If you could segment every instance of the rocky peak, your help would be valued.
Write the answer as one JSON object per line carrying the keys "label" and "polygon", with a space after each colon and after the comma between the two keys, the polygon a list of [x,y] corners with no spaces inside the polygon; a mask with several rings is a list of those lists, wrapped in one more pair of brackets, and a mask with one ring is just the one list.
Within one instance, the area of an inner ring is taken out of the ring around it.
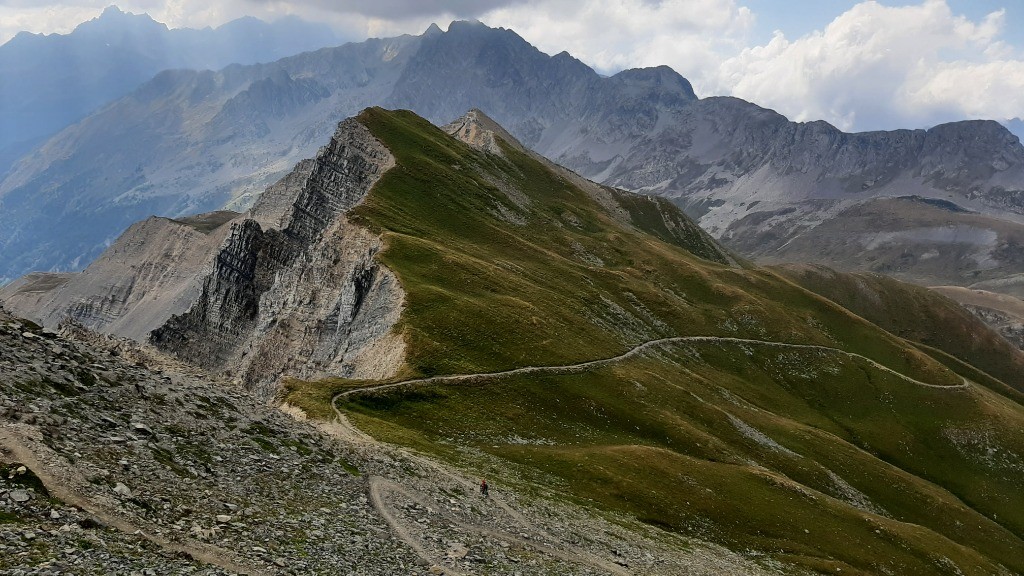
{"label": "rocky peak", "polygon": [[671,68],[663,65],[658,67],[630,69],[620,72],[611,79],[635,95],[663,95],[670,94],[683,101],[698,100],[690,82]]}
{"label": "rocky peak", "polygon": [[[400,336],[390,334],[400,313],[404,296],[395,276],[375,260],[382,243],[379,237],[348,221],[346,213],[360,203],[380,176],[394,165],[393,155],[355,118],[342,121],[328,144],[320,149],[315,160],[303,163],[274,187],[272,195],[254,207],[253,217],[234,223],[228,237],[214,259],[212,270],[203,282],[201,295],[186,313],[172,317],[150,337],[155,345],[209,369],[230,371],[250,387],[270,394],[274,383],[283,373],[307,379],[328,374],[358,377],[386,377],[396,372],[404,359],[404,344]],[[282,228],[261,227],[265,225],[284,224]]]}
{"label": "rocky peak", "polygon": [[473,108],[461,117],[442,128],[445,132],[466,143],[476,148],[497,154],[502,155],[502,150],[497,140],[503,140],[506,144],[522,151],[527,150],[522,144],[497,123],[480,110]]}
{"label": "rocky peak", "polygon": [[95,36],[114,34],[120,39],[134,34],[159,33],[168,31],[167,25],[154,21],[148,14],[136,14],[123,11],[115,5],[109,5],[98,17],[83,23],[75,28],[74,33],[82,35]]}
{"label": "rocky peak", "polygon": [[553,69],[562,70],[567,74],[588,77],[596,74],[587,64],[574,57],[566,51],[563,51],[553,56],[552,55],[550,62]]}
{"label": "rocky peak", "polygon": [[123,11],[117,6],[112,4],[104,9],[98,19],[113,19],[129,15]]}
{"label": "rocky peak", "polygon": [[960,169],[975,165],[990,166],[997,171],[1003,171],[1012,166],[1024,166],[1024,148],[1017,137],[1012,134],[1007,128],[997,122],[989,120],[969,120],[938,125],[928,130],[922,144],[922,153],[936,155],[942,163],[954,166]]}

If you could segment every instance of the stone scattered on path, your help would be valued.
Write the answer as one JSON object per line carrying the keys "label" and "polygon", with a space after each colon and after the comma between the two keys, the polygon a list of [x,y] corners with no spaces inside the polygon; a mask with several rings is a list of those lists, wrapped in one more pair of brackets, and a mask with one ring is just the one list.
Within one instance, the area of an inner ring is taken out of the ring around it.
{"label": "stone scattered on path", "polygon": [[15,502],[22,503],[29,501],[31,498],[31,494],[26,490],[12,490],[9,495],[11,500]]}

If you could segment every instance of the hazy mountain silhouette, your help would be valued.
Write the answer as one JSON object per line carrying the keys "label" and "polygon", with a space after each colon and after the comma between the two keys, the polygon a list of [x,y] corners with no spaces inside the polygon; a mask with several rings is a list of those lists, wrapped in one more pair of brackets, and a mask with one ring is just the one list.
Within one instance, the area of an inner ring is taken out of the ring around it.
{"label": "hazy mountain silhouette", "polygon": [[161,70],[172,68],[218,69],[232,63],[248,64],[271,61],[304,51],[341,43],[341,38],[325,25],[309,23],[291,16],[269,24],[251,17],[238,19],[214,29],[170,29],[146,15],[128,14],[111,5],[99,17],[81,24],[71,33],[45,35],[22,32],[0,47],[0,123],[0,174],[4,173],[12,162],[46,137],[79,120],[103,105],[126,94]]}

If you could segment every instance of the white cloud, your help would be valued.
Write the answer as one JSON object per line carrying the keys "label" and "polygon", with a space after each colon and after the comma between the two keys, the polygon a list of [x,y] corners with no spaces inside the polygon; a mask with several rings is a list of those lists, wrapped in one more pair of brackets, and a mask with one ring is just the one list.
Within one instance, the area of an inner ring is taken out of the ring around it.
{"label": "white cloud", "polygon": [[63,4],[43,5],[27,3],[23,5],[17,3],[12,5],[5,6],[0,12],[0,43],[4,43],[20,31],[26,31],[38,33],[66,33],[71,31],[77,24],[94,17],[102,10],[102,6],[74,5]]}
{"label": "white cloud", "polygon": [[327,12],[361,15],[366,17],[390,20],[402,20],[417,17],[435,17],[439,15],[452,15],[458,18],[471,18],[491,10],[509,5],[520,4],[529,0],[374,0],[370,2],[363,0],[245,0],[252,5],[289,5],[306,8],[315,7]]}
{"label": "white cloud", "polygon": [[872,1],[858,4],[819,31],[792,41],[779,33],[766,45],[746,49],[707,72],[701,80],[715,92],[730,94],[770,107],[796,120],[825,119],[844,129],[870,129],[925,126],[966,117],[1004,119],[1024,114],[1024,63],[1014,49],[998,40],[1005,22],[1003,11],[994,12],[978,22],[954,14],[944,0],[927,0],[915,6],[886,7]]}
{"label": "white cloud", "polygon": [[1006,23],[1004,11],[996,11],[977,21],[953,13],[945,0],[923,0],[913,5],[889,7],[874,1],[861,2],[835,18],[827,27],[794,40],[779,32],[765,45],[750,47],[748,42],[757,17],[738,0],[535,0],[490,11],[480,18],[487,24],[511,28],[548,54],[565,50],[606,74],[626,68],[668,64],[689,79],[700,96],[733,95],[777,110],[795,120],[824,119],[846,130],[918,127],[965,118],[1010,118],[1024,115],[1024,62],[1019,51],[999,40]]}
{"label": "white cloud", "polygon": [[535,0],[527,3],[494,10],[482,16],[481,20],[490,25],[511,28],[543,51],[554,54],[565,50],[604,73],[615,72],[625,68],[669,64],[684,76],[695,77],[707,66],[714,66],[725,57],[742,47],[742,40],[754,24],[751,11],[730,0]]}

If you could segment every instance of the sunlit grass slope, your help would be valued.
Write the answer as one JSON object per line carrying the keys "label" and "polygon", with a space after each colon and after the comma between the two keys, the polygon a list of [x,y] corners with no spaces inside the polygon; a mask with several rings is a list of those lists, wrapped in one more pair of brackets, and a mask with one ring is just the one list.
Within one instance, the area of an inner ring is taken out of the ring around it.
{"label": "sunlit grass slope", "polygon": [[[719,336],[822,346],[836,351],[726,342],[668,344],[616,364],[574,375],[509,377],[471,385],[423,385],[349,397],[338,402],[360,426],[377,436],[484,468],[497,456],[528,486],[543,487],[543,493],[629,514],[650,524],[828,573],[983,574],[1024,570],[1024,408],[995,391],[971,385],[932,357],[837,305],[767,271],[728,265],[696,235],[678,232],[681,215],[669,205],[637,197],[613,203],[590,196],[538,161],[509,145],[501,156],[469,148],[411,113],[369,109],[358,118],[393,151],[398,164],[381,179],[355,214],[356,221],[383,234],[387,248],[378,256],[399,278],[408,296],[400,327],[409,345],[406,377],[497,371],[530,365],[561,365],[617,355],[642,342],[668,336]],[[326,418],[330,396],[354,382],[293,383],[289,399]],[[928,387],[840,350],[863,356]]]}
{"label": "sunlit grass slope", "polygon": [[950,299],[935,291],[878,274],[838,272],[819,265],[789,265],[772,268],[801,286],[833,301],[898,336],[957,356],[998,379],[1017,391],[1006,391],[1019,400],[1024,398],[1024,353],[990,329],[978,318]]}
{"label": "sunlit grass slope", "polygon": [[[478,152],[411,113],[368,109],[358,118],[394,152],[399,165],[386,173],[354,215],[354,220],[383,233],[387,246],[380,259],[397,273],[408,296],[403,326],[410,343],[410,370],[419,375],[489,371],[531,364],[561,364],[615,355],[646,339],[682,335],[717,335],[834,346],[862,354],[890,367],[938,384],[959,382],[946,368],[840,307],[762,271],[735,268],[696,257],[683,246],[672,244],[642,230],[653,225],[638,209],[625,210],[633,226],[622,225],[607,209],[539,162],[508,146],[504,157]],[[666,203],[658,203],[661,209],[682,215]]]}

